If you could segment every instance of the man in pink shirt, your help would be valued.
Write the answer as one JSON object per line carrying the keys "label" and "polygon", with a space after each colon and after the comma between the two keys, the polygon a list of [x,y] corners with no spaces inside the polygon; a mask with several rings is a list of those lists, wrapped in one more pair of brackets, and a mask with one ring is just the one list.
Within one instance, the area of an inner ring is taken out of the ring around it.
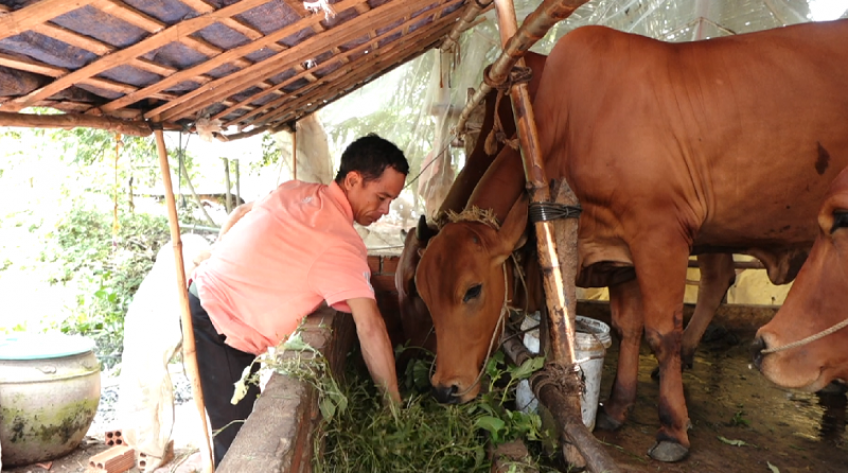
{"label": "man in pink shirt", "polygon": [[215,464],[219,464],[239,430],[241,423],[250,414],[259,391],[257,386],[252,386],[242,401],[235,405],[230,404],[235,383],[257,355],[278,344],[295,330],[304,316],[312,312],[323,302],[340,311],[352,313],[364,359],[376,384],[394,401],[400,402],[392,347],[371,286],[366,247],[352,225],[354,221],[366,227],[389,212],[389,204],[401,193],[409,168],[403,153],[391,142],[371,134],[353,142],[342,154],[340,170],[332,184],[325,185],[291,181],[280,186],[270,194],[244,207],[248,211],[236,213],[232,227],[218,240],[209,258],[194,271],[189,295],[203,395],[213,431],[226,427],[213,438]]}

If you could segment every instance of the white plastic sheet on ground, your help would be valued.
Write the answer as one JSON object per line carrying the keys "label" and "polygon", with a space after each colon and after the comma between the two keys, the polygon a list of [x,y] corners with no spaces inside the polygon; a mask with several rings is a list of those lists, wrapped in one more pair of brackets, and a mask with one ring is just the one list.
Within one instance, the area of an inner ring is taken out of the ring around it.
{"label": "white plastic sheet on ground", "polygon": [[[168,364],[179,348],[182,340],[179,303],[173,247],[170,241],[160,249],[153,267],[141,284],[128,310],[125,320],[124,349],[120,380],[120,399],[118,409],[119,426],[126,440],[137,451],[149,456],[144,472],[152,471],[159,467],[171,436],[174,423],[174,400],[173,385],[168,370]],[[209,250],[210,245],[202,236],[191,234],[182,235],[184,265],[187,277],[194,266],[193,259],[203,251]]]}

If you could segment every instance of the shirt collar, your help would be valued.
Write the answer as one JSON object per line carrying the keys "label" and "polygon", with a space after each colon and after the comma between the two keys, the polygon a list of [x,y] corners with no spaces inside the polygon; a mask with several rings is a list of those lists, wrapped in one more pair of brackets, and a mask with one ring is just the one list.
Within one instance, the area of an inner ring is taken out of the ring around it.
{"label": "shirt collar", "polygon": [[342,212],[352,225],[354,221],[354,217],[351,205],[346,195],[339,185],[334,180],[329,186],[328,184],[326,195],[330,197],[334,201],[336,205]]}

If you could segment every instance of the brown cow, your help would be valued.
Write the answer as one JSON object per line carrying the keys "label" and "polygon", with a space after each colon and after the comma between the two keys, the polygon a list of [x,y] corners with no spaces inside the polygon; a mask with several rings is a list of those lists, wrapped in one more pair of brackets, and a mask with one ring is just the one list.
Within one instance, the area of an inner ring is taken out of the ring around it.
{"label": "brown cow", "polygon": [[[841,329],[848,317],[848,216],[848,168],[836,178],[818,215],[818,237],[807,260],[801,269],[781,308],[769,323],[759,329],[754,345],[756,365],[769,380],[781,386],[817,392],[834,379],[848,381],[848,330]],[[807,339],[817,334],[822,338]],[[834,333],[824,335],[825,330]]]}
{"label": "brown cow", "polygon": [[[834,177],[848,162],[848,28],[848,20],[800,25],[697,42],[670,44],[597,26],[580,28],[562,38],[548,58],[534,107],[548,178],[566,177],[584,209],[579,222],[579,286],[609,286],[613,326],[621,338],[618,369],[611,396],[599,414],[598,427],[620,427],[635,399],[640,339],[643,331],[660,365],[659,432],[650,456],[663,461],[677,461],[689,454],[688,419],[680,370],[683,300],[688,256],[692,253],[748,253],[762,260],[773,283],[783,283],[793,278],[817,235],[813,216]],[[492,334],[497,316],[467,310],[470,304],[499,299],[495,248],[465,223],[455,223],[465,229],[443,229],[425,249],[415,278],[420,292],[433,316],[437,337],[437,366],[431,383],[465,401],[477,394],[471,387],[480,369],[465,360],[484,345],[461,338],[469,325]],[[489,169],[468,204],[491,208],[502,221],[524,188],[517,154],[507,147]]]}
{"label": "brown cow", "polygon": [[[398,294],[401,321],[405,337],[411,347],[422,347],[432,352],[435,352],[435,341],[432,335],[432,321],[426,306],[418,294],[414,281],[414,277],[420,257],[419,250],[425,246],[427,241],[438,232],[437,228],[428,225],[423,215],[416,230],[405,235],[405,243],[395,275],[395,284]],[[496,93],[492,92],[486,97],[484,117],[479,136],[473,150],[466,159],[466,164],[456,178],[439,210],[439,214],[449,211],[458,212],[462,210],[475,187],[496,156],[497,152],[490,155],[485,151],[485,140],[494,126],[494,114],[496,103]],[[545,62],[546,56],[530,52],[525,55],[526,65],[534,72],[528,87],[532,97],[538,88]],[[515,125],[510,101],[508,97],[501,100],[498,109],[499,117],[506,137],[515,134]],[[503,145],[497,142],[497,151],[501,149]]]}

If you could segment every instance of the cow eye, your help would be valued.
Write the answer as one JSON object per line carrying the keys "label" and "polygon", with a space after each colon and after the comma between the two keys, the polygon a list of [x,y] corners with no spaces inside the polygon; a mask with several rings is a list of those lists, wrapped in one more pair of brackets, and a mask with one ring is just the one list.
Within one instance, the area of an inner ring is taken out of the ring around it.
{"label": "cow eye", "polygon": [[833,224],[831,230],[831,234],[839,228],[848,227],[848,211],[836,211],[833,213],[834,219]]}
{"label": "cow eye", "polygon": [[481,284],[477,284],[467,290],[462,302],[468,302],[472,299],[479,297],[481,292],[482,286]]}

